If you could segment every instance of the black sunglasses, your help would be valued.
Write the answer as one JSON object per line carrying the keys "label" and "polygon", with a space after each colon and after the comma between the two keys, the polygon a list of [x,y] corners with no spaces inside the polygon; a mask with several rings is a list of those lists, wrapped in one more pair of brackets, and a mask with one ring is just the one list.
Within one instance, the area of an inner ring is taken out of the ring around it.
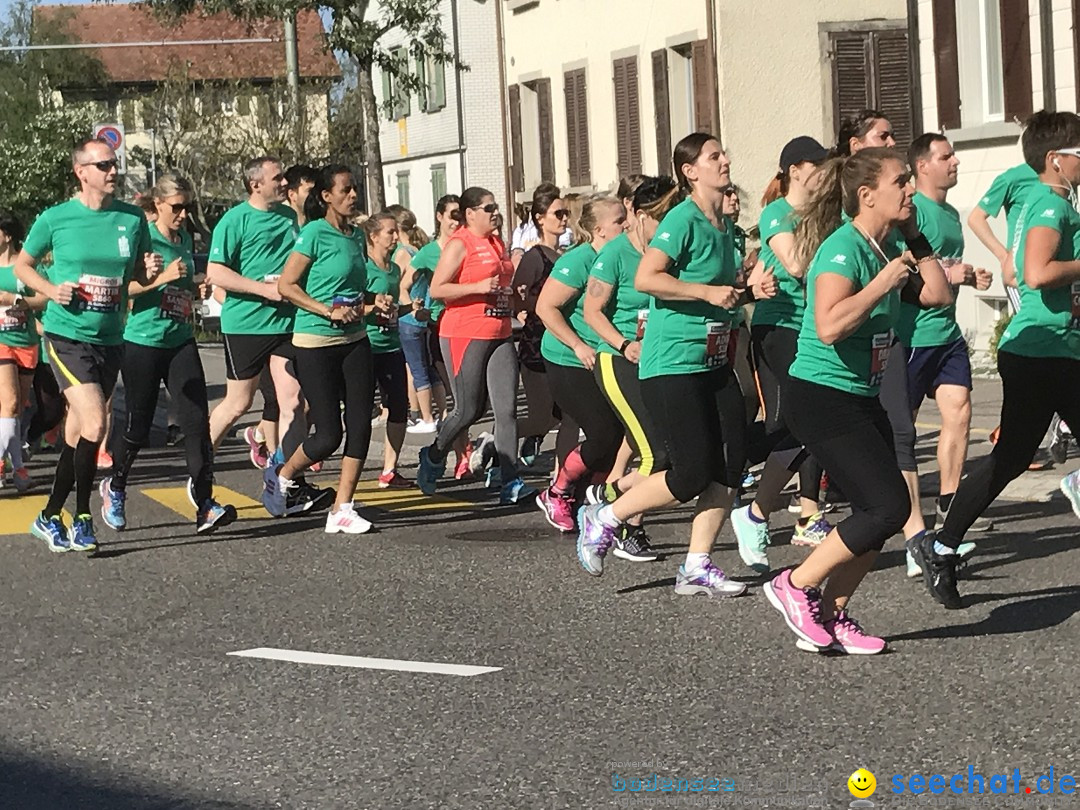
{"label": "black sunglasses", "polygon": [[550,212],[557,218],[566,218],[570,216],[570,211],[567,209],[560,209]]}
{"label": "black sunglasses", "polygon": [[184,203],[163,203],[171,208],[174,214],[183,211],[189,213],[193,212],[194,204],[189,202]]}
{"label": "black sunglasses", "polygon": [[736,186],[729,186],[722,189],[722,193],[727,196],[737,196],[738,192]]}
{"label": "black sunglasses", "polygon": [[496,203],[492,203],[482,206],[473,206],[474,210],[477,209],[482,210],[486,213],[490,214],[494,214],[499,211],[499,207]]}
{"label": "black sunglasses", "polygon": [[84,166],[93,166],[104,173],[106,173],[110,170],[118,166],[118,160],[114,158],[109,160],[91,162],[80,164]]}

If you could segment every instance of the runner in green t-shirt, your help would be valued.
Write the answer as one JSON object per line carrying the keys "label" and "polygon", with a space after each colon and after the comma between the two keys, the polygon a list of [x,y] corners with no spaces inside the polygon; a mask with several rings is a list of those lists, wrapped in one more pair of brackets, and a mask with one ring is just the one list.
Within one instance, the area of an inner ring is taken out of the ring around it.
{"label": "runner in green t-shirt", "polygon": [[123,439],[117,444],[112,475],[103,479],[98,489],[102,498],[101,518],[117,532],[126,528],[126,494],[128,478],[138,454],[148,441],[162,382],[174,401],[184,438],[189,496],[196,508],[195,521],[197,534],[209,534],[237,519],[235,507],[219,505],[213,498],[213,456],[210,439],[206,381],[193,332],[192,315],[196,297],[191,237],[185,227],[195,198],[191,182],[172,173],[159,177],[150,193],[156,205],[156,222],[150,227],[152,250],[162,257],[165,268],[148,286],[133,280],[127,288],[133,302],[126,327],[122,368],[127,416]]}
{"label": "runner in green t-shirt", "polygon": [[[968,218],[968,224],[974,234],[994,255],[1001,267],[1003,283],[1014,311],[1018,308],[1019,304],[1013,255],[1013,249],[1015,245],[1017,220],[1028,193],[1039,185],[1038,174],[1025,162],[998,175]],[[989,219],[997,217],[1004,208],[1006,222],[1004,243],[997,238],[990,226]]]}
{"label": "runner in green t-shirt", "polygon": [[[807,304],[786,392],[790,406],[785,412],[790,429],[845,492],[851,503],[852,515],[838,524],[797,568],[785,571],[764,586],[765,594],[807,650],[834,649],[851,654],[878,654],[886,648],[885,639],[866,634],[849,614],[848,603],[888,538],[903,526],[910,510],[907,488],[897,466],[892,444],[892,428],[878,394],[887,364],[903,358],[890,356],[902,297],[925,306],[945,306],[953,299],[942,269],[926,238],[916,231],[912,201],[914,192],[904,157],[891,149],[865,148],[848,158],[836,158],[823,164],[797,232],[799,255],[813,254],[807,275]],[[890,234],[899,227],[911,252],[901,254]],[[852,218],[841,226],[841,208]]]}
{"label": "runner in green t-shirt", "polygon": [[[584,430],[586,439],[557,460],[559,471],[550,487],[537,495],[536,502],[549,524],[563,532],[574,532],[575,497],[579,485],[597,475],[608,475],[612,470],[624,435],[622,425],[593,377],[599,339],[584,319],[584,302],[590,271],[598,253],[616,238],[624,238],[627,221],[626,209],[617,197],[592,197],[585,203],[579,222],[580,229],[588,234],[589,240],[571,249],[557,259],[537,299],[536,313],[546,327],[540,345],[552,398],[558,407]],[[629,488],[631,481],[624,478],[622,489]]]}
{"label": "runner in green t-shirt", "polygon": [[[44,317],[45,342],[56,379],[68,402],[65,443],[57,463],[56,477],[48,503],[30,528],[33,534],[47,543],[52,551],[93,551],[97,546],[90,506],[99,448],[106,434],[106,406],[119,373],[128,283],[133,280],[148,285],[162,268],[161,256],[151,253],[147,219],[138,207],[114,200],[119,164],[111,147],[104,140],[86,139],[74,147],[71,161],[81,188],[72,199],[44,211],[33,225],[15,265],[15,276],[27,287],[50,298]],[[73,487],[76,493],[75,518],[69,533],[61,518],[61,510]],[[48,280],[35,269],[48,253],[53,254]]]}
{"label": "runner in green t-shirt", "polygon": [[[1020,139],[1026,162],[1037,173],[1041,185],[1030,190],[1017,221],[1016,266],[1022,305],[1006,330],[997,353],[1003,392],[1000,437],[991,454],[978,461],[961,482],[937,537],[921,544],[915,553],[933,598],[949,609],[964,606],[956,587],[957,548],[972,524],[1012,480],[1025,471],[1056,411],[1071,425],[1080,425],[1080,216],[1074,208],[1075,190],[1080,184],[1080,117],[1073,113],[1040,111],[1030,118]],[[1073,473],[1061,481],[1061,488],[1080,517],[1080,475]]]}

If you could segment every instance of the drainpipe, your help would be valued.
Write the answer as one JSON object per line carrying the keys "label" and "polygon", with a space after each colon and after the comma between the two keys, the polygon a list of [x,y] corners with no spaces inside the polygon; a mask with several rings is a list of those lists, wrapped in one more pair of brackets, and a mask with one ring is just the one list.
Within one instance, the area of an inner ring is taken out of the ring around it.
{"label": "drainpipe", "polygon": [[706,0],[706,17],[707,39],[711,65],[711,78],[714,84],[713,101],[713,119],[711,123],[711,130],[717,138],[722,138],[720,122],[718,62],[717,47],[717,18],[715,6],[716,0]]}
{"label": "drainpipe", "polygon": [[913,111],[913,133],[923,133],[920,42],[918,6],[918,0],[907,0],[907,7],[908,41],[911,77],[911,92]]}
{"label": "drainpipe", "polygon": [[462,79],[463,73],[459,67],[461,60],[458,9],[458,0],[451,0],[451,15],[454,56],[455,63],[454,68],[457,114],[458,144],[459,161],[462,190],[468,185],[466,181],[466,158],[465,153],[466,145],[464,125]]}
{"label": "drainpipe", "polygon": [[1054,48],[1054,40],[1052,18],[1053,13],[1052,0],[1040,0],[1039,7],[1043,97],[1043,107],[1048,111],[1056,111],[1056,86]]}
{"label": "drainpipe", "polygon": [[505,52],[505,42],[502,3],[495,1],[498,53],[499,94],[500,100],[502,143],[504,174],[504,186],[506,193],[504,220],[507,228],[514,229],[513,216],[515,195],[511,180],[509,148],[508,117],[508,112]]}

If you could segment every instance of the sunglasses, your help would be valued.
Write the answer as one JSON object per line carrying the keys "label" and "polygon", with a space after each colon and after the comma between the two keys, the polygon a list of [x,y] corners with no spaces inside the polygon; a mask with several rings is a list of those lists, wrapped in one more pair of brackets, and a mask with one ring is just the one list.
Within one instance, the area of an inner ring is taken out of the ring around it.
{"label": "sunglasses", "polygon": [[737,196],[738,192],[734,186],[729,186],[721,190],[723,195],[727,196]]}
{"label": "sunglasses", "polygon": [[1069,149],[1064,149],[1054,150],[1057,154],[1076,157],[1080,158],[1080,148],[1067,148]]}
{"label": "sunglasses", "polygon": [[499,207],[496,203],[492,203],[482,206],[474,206],[473,209],[476,210],[482,210],[486,213],[490,214],[494,214],[499,211]]}
{"label": "sunglasses", "polygon": [[174,214],[182,211],[190,213],[194,210],[194,203],[187,202],[189,203],[163,203],[168,206],[169,206]]}
{"label": "sunglasses", "polygon": [[79,165],[88,166],[93,166],[102,172],[105,173],[118,166],[118,161],[116,158],[108,160],[84,163]]}
{"label": "sunglasses", "polygon": [[551,212],[555,217],[560,219],[564,218],[568,218],[570,215],[570,211],[567,209],[559,209]]}

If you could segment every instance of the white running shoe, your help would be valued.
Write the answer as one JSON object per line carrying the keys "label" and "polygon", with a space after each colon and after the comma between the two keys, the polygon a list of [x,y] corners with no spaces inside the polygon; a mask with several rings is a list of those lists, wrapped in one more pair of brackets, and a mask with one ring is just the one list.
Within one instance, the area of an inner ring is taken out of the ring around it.
{"label": "white running shoe", "polygon": [[330,534],[344,533],[356,535],[366,533],[373,528],[373,524],[359,515],[355,510],[355,504],[350,502],[329,513],[327,517],[325,533]]}
{"label": "white running shoe", "polygon": [[435,421],[428,422],[423,420],[419,420],[407,427],[407,433],[412,434],[435,434],[438,430],[438,423]]}

